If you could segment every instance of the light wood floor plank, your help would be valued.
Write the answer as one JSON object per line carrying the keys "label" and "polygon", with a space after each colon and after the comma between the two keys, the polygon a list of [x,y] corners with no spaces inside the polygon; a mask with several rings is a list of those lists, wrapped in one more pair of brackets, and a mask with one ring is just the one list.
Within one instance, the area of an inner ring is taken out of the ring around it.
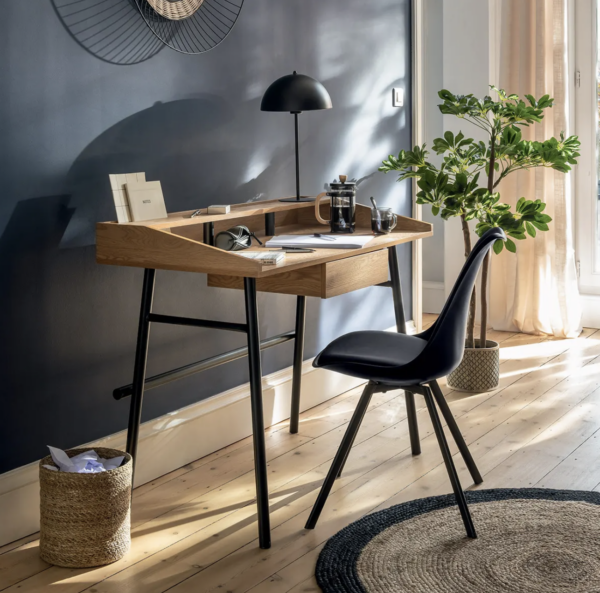
{"label": "light wood floor plank", "polygon": [[[217,487],[206,492],[201,488],[202,495],[198,500],[180,499],[184,504],[169,504],[167,512],[158,514],[154,519],[132,530],[132,551],[120,562],[94,570],[95,579],[103,579],[136,562],[149,560],[150,556],[187,538],[213,524],[217,523],[213,530],[220,531],[221,527],[219,521],[225,516],[245,507],[250,516],[254,516],[254,476],[251,457],[240,476],[231,480],[229,488]],[[347,397],[333,416],[338,419],[338,427],[334,430],[329,430],[320,437],[299,447],[294,447],[269,463],[269,483],[272,491],[291,479],[306,466],[307,470],[313,467],[316,459],[329,460],[334,452],[333,444],[339,442],[343,428],[356,404],[352,405]],[[380,431],[381,427],[393,424],[404,414],[404,398],[399,398],[396,391],[374,397],[357,443],[371,434]],[[33,591],[60,581],[68,574],[70,578],[68,584],[64,585],[66,591],[80,591],[90,586],[85,579],[81,581],[74,577],[89,574],[86,570],[68,571],[55,566],[19,584],[19,591]],[[256,528],[254,524],[249,532],[253,530],[252,539],[256,536]],[[402,400],[392,405],[390,401]],[[193,489],[196,499],[199,493]],[[132,513],[135,517],[135,504]],[[316,446],[307,447],[314,442]],[[184,547],[191,545],[186,541]]]}
{"label": "light wood floor plank", "polygon": [[[422,398],[417,399],[423,453],[418,457],[411,457],[403,393],[379,394],[373,399],[342,478],[336,482],[316,530],[304,531],[303,526],[362,390],[356,389],[302,414],[300,435],[289,435],[286,422],[267,430],[273,534],[273,549],[261,551],[257,545],[251,439],[246,439],[137,489],[133,499],[133,551],[124,559],[112,565],[88,570],[67,570],[40,564],[36,540],[27,538],[15,547],[0,549],[0,587],[15,593],[51,590],[60,593],[176,592],[293,593],[317,591],[313,567],[326,540],[347,524],[369,512],[412,499],[450,491],[448,480]],[[501,342],[501,385],[493,392],[471,395],[449,390],[443,381],[441,385],[485,480],[482,488],[522,486],[600,488],[600,464],[594,450],[600,436],[600,334],[589,329],[577,340],[556,340],[543,336],[495,333],[493,338]],[[469,487],[471,480],[453,444],[454,458],[463,484]],[[457,512],[456,529],[459,534],[463,527]]]}
{"label": "light wood floor plank", "polygon": [[[231,588],[231,583],[226,583],[228,584],[222,584],[222,586],[228,586],[226,587]],[[351,461],[353,458],[354,457],[351,457]],[[386,432],[390,432],[389,430]],[[204,575],[202,576],[207,576],[205,575]],[[384,434],[383,432],[382,434]],[[381,436],[380,434],[379,436]]]}
{"label": "light wood floor plank", "polygon": [[[574,386],[571,376],[530,404],[525,406],[483,436],[468,444],[470,449],[484,478],[484,482],[479,488],[504,487],[521,487],[530,486],[522,478],[528,472],[506,471],[504,477],[495,481],[494,470],[506,470],[508,464],[503,466],[514,454],[527,446],[540,435],[547,436],[546,431],[562,418],[568,423],[573,420],[573,416],[569,416],[576,404],[590,396],[597,397],[598,386],[595,380],[582,381]],[[450,492],[447,475],[444,467],[440,465],[394,497],[385,501],[377,510],[417,498]],[[470,477],[459,458],[455,454],[455,460],[461,481],[465,485],[470,484]],[[600,374],[600,360],[596,358],[592,362],[587,374]],[[470,427],[464,422],[468,415],[464,415],[459,421],[467,440]],[[470,489],[478,488],[471,485]]]}
{"label": "light wood floor plank", "polygon": [[537,487],[548,488],[582,490],[594,490],[600,482],[600,430],[597,431],[565,458],[553,469],[546,474],[536,485]]}

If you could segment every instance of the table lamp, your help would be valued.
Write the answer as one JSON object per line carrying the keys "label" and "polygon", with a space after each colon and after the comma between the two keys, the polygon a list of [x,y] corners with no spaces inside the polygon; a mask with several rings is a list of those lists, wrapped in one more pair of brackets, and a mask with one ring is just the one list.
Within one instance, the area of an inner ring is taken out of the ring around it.
{"label": "table lamp", "polygon": [[261,111],[274,112],[288,112],[294,115],[295,135],[296,181],[296,198],[287,198],[279,201],[286,202],[302,202],[313,201],[314,198],[300,197],[299,145],[298,147],[298,114],[304,111],[320,110],[333,108],[329,94],[323,85],[315,79],[306,75],[298,74],[295,70],[293,74],[281,77],[270,85],[263,96],[261,104]]}

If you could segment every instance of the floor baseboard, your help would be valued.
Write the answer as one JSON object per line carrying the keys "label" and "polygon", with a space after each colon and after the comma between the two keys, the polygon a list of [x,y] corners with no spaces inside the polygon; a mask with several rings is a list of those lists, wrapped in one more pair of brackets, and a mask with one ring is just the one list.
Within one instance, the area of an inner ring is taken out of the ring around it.
{"label": "floor baseboard", "polygon": [[583,294],[581,295],[582,315],[582,327],[600,329],[600,295]]}
{"label": "floor baseboard", "polygon": [[441,311],[445,303],[445,286],[443,282],[423,281],[423,313],[439,314]]}

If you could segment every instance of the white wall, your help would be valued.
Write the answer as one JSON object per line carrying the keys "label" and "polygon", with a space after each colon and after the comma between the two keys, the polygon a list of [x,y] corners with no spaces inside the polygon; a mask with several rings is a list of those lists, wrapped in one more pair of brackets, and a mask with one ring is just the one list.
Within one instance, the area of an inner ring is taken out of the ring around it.
{"label": "white wall", "polygon": [[[438,108],[439,100],[438,93],[443,87],[443,41],[444,37],[443,8],[441,0],[423,0],[423,45],[422,49],[423,71],[423,127],[424,141],[430,150],[434,139],[443,135],[444,129],[443,117]],[[444,222],[441,218],[432,216],[430,206],[423,206],[423,219],[434,224],[434,237],[423,241],[423,312],[428,313],[439,313],[445,300],[444,287]],[[432,153],[430,160],[435,163],[441,159]]]}
{"label": "white wall", "polygon": [[[495,0],[423,0],[423,105],[425,141],[430,148],[434,138],[441,136],[448,130],[457,133],[462,130],[466,135],[478,139],[483,138],[481,130],[452,116],[443,116],[439,113],[437,92],[443,88],[457,94],[474,94],[481,97],[489,92],[490,74],[490,64],[494,56],[490,56],[490,10],[494,10]],[[434,223],[434,237],[423,243],[423,304],[425,313],[438,313],[464,262],[464,245],[460,221],[456,219],[445,221],[431,215],[430,207],[423,206],[423,219]],[[432,163],[440,157],[431,155]]]}
{"label": "white wall", "polygon": [[[489,93],[490,70],[489,33],[489,3],[485,0],[445,0],[443,4],[444,36],[443,80],[445,88],[456,94],[467,94],[472,93],[477,96],[483,96]],[[445,245],[444,278],[446,296],[448,295],[464,262],[463,237],[459,218],[455,218],[446,223],[444,239]],[[483,131],[453,116],[444,116],[444,129],[457,133],[462,130],[465,135],[478,139],[485,139]]]}

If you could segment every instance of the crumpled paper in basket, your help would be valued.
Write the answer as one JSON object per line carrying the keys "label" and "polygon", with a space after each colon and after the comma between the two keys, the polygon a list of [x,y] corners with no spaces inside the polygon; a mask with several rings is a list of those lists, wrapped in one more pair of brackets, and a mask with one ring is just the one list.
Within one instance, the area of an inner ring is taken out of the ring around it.
{"label": "crumpled paper in basket", "polygon": [[54,462],[59,468],[49,465],[42,466],[53,471],[60,471],[72,473],[98,473],[114,469],[120,466],[125,456],[120,456],[110,459],[103,459],[93,450],[87,451],[70,458],[63,450],[48,446],[51,455]]}

